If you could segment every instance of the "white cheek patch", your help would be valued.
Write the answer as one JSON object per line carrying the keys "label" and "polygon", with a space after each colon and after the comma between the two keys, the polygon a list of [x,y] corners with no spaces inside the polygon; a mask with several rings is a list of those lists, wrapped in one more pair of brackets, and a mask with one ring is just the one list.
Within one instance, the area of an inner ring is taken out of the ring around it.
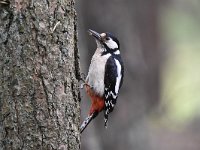
{"label": "white cheek patch", "polygon": [[111,39],[109,39],[109,40],[105,42],[107,46],[111,49],[118,49],[118,44],[114,41]]}

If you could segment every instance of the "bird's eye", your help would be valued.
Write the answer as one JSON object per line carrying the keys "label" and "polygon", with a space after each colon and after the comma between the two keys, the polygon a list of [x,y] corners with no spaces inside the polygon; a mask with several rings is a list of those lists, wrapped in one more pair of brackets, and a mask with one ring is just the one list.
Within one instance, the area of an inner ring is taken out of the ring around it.
{"label": "bird's eye", "polygon": [[106,40],[109,40],[109,37],[106,37]]}

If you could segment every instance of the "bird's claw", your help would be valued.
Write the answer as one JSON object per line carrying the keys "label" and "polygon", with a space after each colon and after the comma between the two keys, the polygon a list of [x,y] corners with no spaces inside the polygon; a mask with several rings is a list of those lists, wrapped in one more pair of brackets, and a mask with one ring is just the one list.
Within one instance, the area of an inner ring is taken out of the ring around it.
{"label": "bird's claw", "polygon": [[86,84],[87,83],[81,83],[81,84],[79,88],[79,89],[83,89]]}
{"label": "bird's claw", "polygon": [[85,83],[86,75],[83,73],[81,73],[80,77],[80,81],[81,81]]}
{"label": "bird's claw", "polygon": [[92,90],[93,86],[90,86],[90,85],[86,83],[82,83],[79,88],[79,89],[83,89],[85,85],[86,86],[87,86],[91,88]]}

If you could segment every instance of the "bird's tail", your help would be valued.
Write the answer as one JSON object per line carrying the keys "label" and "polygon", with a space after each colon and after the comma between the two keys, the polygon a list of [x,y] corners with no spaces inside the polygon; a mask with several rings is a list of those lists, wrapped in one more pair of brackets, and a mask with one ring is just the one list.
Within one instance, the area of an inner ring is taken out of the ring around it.
{"label": "bird's tail", "polygon": [[95,112],[91,114],[87,117],[85,119],[81,125],[80,128],[80,133],[82,133],[92,120],[93,119],[98,115],[98,113],[96,110]]}
{"label": "bird's tail", "polygon": [[108,110],[104,110],[104,126],[107,130],[108,117],[108,113],[109,114]]}

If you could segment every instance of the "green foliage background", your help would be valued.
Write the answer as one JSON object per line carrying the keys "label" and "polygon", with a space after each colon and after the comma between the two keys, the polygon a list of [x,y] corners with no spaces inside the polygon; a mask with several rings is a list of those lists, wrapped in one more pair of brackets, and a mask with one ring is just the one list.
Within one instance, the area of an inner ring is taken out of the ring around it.
{"label": "green foliage background", "polygon": [[200,11],[197,6],[200,6],[200,2],[196,1],[191,1],[189,2],[185,1],[188,9],[186,10],[184,6],[176,5],[164,12],[162,18],[161,16],[162,32],[163,36],[168,48],[167,47],[167,52],[168,58],[162,69],[162,91],[161,95],[162,99],[162,103],[161,106],[164,106],[166,109],[164,116],[164,120],[169,123],[171,122],[184,125],[195,119],[200,117],[200,15]]}

